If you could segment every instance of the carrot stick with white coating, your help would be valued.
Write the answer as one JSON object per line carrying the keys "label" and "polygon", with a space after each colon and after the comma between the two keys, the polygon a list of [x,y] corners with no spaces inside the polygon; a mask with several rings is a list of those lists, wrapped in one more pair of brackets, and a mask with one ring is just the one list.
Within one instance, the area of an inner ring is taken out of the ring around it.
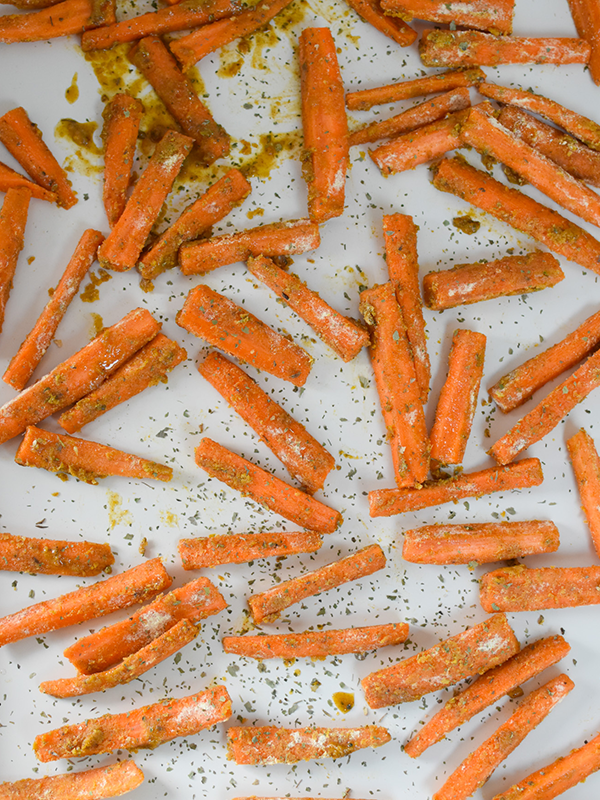
{"label": "carrot stick with white coating", "polygon": [[245,534],[229,534],[181,539],[178,543],[178,551],[182,561],[182,565],[185,570],[191,570],[231,563],[244,563],[255,559],[281,557],[298,553],[315,552],[320,548],[323,542],[322,536],[317,533],[307,532],[265,532]]}
{"label": "carrot stick with white coating", "polygon": [[596,552],[600,555],[600,459],[594,441],[588,433],[583,428],[567,440],[566,444],[572,464],[584,512]]}

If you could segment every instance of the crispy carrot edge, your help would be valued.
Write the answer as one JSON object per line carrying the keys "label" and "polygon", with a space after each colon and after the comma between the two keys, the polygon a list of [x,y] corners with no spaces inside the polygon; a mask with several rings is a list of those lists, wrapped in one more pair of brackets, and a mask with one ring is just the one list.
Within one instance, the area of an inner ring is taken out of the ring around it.
{"label": "crispy carrot edge", "polygon": [[484,574],[480,582],[480,603],[489,614],[496,610],[513,612],[553,608],[569,608],[600,603],[598,584],[600,580],[600,567],[567,567],[529,568],[522,565],[498,569]]}
{"label": "crispy carrot edge", "polygon": [[95,768],[79,772],[71,772],[34,779],[24,779],[11,783],[0,783],[0,791],[6,800],[29,800],[36,797],[55,797],[64,800],[85,800],[96,795],[96,790],[100,785],[103,797],[114,797],[122,795],[140,786],[144,779],[144,774],[131,759],[107,766]]}
{"label": "crispy carrot edge", "polygon": [[96,576],[115,562],[109,544],[92,543],[85,541],[74,542],[18,536],[7,533],[0,533],[0,570],[25,572],[33,574],[47,574],[81,576]]}
{"label": "crispy carrot edge", "polygon": [[377,0],[345,0],[361,18],[401,46],[409,46],[417,39],[418,33],[401,19],[391,19],[384,14],[380,4]]}
{"label": "crispy carrot edge", "polygon": [[12,288],[14,275],[16,271],[19,255],[23,247],[31,193],[28,188],[10,188],[6,194],[0,210],[0,333],[3,327],[6,308]]}
{"label": "crispy carrot edge", "polygon": [[266,533],[236,534],[229,534],[178,540],[178,551],[182,561],[182,565],[185,570],[191,570],[231,563],[242,563],[261,558],[278,557],[299,553],[315,552],[321,547],[323,540],[321,534],[306,532],[264,532]]}
{"label": "crispy carrot edge", "polygon": [[58,199],[56,194],[29,180],[19,173],[0,161],[0,191],[6,192],[11,188],[27,188],[31,193],[32,197],[50,202],[57,202]]}
{"label": "crispy carrot edge", "polygon": [[104,171],[103,202],[109,225],[112,230],[127,205],[127,190],[131,181],[131,174],[140,124],[144,109],[140,100],[125,93],[117,93],[106,105],[103,112],[103,121],[102,138],[104,145]]}
{"label": "crispy carrot edge", "polygon": [[514,10],[514,0],[494,0],[494,2],[481,2],[481,0],[470,0],[454,2],[445,0],[401,0],[382,0],[382,7],[386,14],[400,17],[409,21],[413,18],[436,22],[453,23],[459,27],[474,28],[479,30],[488,31],[495,35],[512,33],[512,22]]}
{"label": "crispy carrot edge", "polygon": [[576,480],[585,516],[596,552],[600,555],[600,459],[594,441],[588,433],[582,428],[573,436],[568,439],[566,443]]}

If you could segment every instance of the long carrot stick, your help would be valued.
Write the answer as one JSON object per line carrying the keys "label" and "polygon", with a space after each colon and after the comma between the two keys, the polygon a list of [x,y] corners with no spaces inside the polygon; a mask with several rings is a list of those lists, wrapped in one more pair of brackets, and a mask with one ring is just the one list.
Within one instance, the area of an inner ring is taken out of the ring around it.
{"label": "long carrot stick", "polygon": [[103,767],[99,767],[76,773],[72,772],[34,779],[23,779],[17,782],[0,784],[0,792],[6,800],[34,800],[38,798],[59,798],[63,800],[97,800],[121,796],[141,785],[144,779],[144,774],[131,759]]}
{"label": "long carrot stick", "polygon": [[187,539],[179,539],[178,550],[184,570],[198,569],[232,563],[244,563],[255,559],[286,556],[297,553],[315,552],[321,547],[323,540],[319,534],[307,532],[267,532],[247,534],[228,534]]}
{"label": "long carrot stick", "polygon": [[275,621],[285,609],[311,596],[374,573],[385,566],[386,560],[380,545],[370,545],[338,561],[331,563],[293,579],[278,584],[266,591],[249,597],[248,604],[255,624]]}
{"label": "long carrot stick", "polygon": [[497,610],[510,612],[555,608],[569,608],[600,603],[600,593],[598,589],[600,582],[600,567],[571,567],[529,568],[521,566],[502,568],[482,575],[480,586],[480,601],[483,608],[490,613]]}
{"label": "long carrot stick", "polygon": [[582,428],[573,436],[568,439],[566,443],[573,468],[585,516],[596,552],[600,555],[600,458],[593,440],[587,432]]}
{"label": "long carrot stick", "polygon": [[27,188],[31,193],[32,197],[50,202],[57,202],[58,199],[56,194],[29,180],[19,173],[0,161],[0,191],[6,192],[11,188]]}
{"label": "long carrot stick", "polygon": [[391,19],[385,15],[378,0],[345,0],[360,17],[401,46],[408,46],[414,42],[418,35],[416,31],[400,19]]}
{"label": "long carrot stick", "polygon": [[486,671],[506,661],[519,650],[519,644],[504,614],[496,614],[490,618],[422,652],[381,670],[368,674],[361,682],[368,705],[374,709],[418,699],[424,695],[454,684],[463,679]]}
{"label": "long carrot stick", "polygon": [[42,41],[80,33],[101,26],[114,23],[116,19],[113,2],[97,3],[92,0],[64,0],[47,8],[23,14],[4,15],[0,17],[0,43],[16,43]]}
{"label": "long carrot stick", "polygon": [[386,14],[397,16],[410,22],[414,18],[443,23],[453,23],[459,27],[473,28],[497,34],[511,34],[514,9],[514,0],[450,0],[382,0],[381,4]]}
{"label": "long carrot stick", "polygon": [[125,93],[117,93],[106,105],[103,112],[103,122],[102,137],[104,144],[104,171],[103,202],[109,225],[112,229],[124,211],[127,201],[127,191],[131,181],[131,174],[139,128],[144,109],[140,100]]}
{"label": "long carrot stick", "polygon": [[13,283],[13,279],[16,271],[19,255],[24,246],[24,238],[31,194],[28,188],[10,188],[6,194],[0,210],[0,332],[2,331],[6,309]]}
{"label": "long carrot stick", "polygon": [[96,576],[115,562],[108,544],[93,543],[85,541],[73,542],[17,536],[7,533],[0,533],[0,570],[17,571],[38,574],[48,574],[82,576]]}
{"label": "long carrot stick", "polygon": [[582,38],[589,42],[591,49],[591,54],[588,66],[592,78],[597,85],[600,84],[600,10],[597,4],[592,0],[568,0],[569,5],[578,34]]}
{"label": "long carrot stick", "polygon": [[141,748],[153,748],[176,737],[193,735],[231,717],[231,701],[225,687],[217,685],[205,691],[179,699],[170,699],[120,714],[109,714],[77,724],[65,726],[37,736],[33,744],[35,754],[40,761],[45,762],[66,758],[79,757],[110,752],[117,749],[134,750]]}
{"label": "long carrot stick", "polygon": [[76,294],[82,281],[95,259],[98,247],[105,238],[99,231],[88,229],[83,234],[59,282],[34,326],[11,361],[3,376],[3,380],[19,391],[25,387],[44,355],[71,301]]}
{"label": "long carrot stick", "polygon": [[258,503],[299,525],[319,533],[333,533],[343,521],[340,514],[307,494],[293,487],[243,458],[235,454],[204,436],[195,452],[196,464],[214,477]]}

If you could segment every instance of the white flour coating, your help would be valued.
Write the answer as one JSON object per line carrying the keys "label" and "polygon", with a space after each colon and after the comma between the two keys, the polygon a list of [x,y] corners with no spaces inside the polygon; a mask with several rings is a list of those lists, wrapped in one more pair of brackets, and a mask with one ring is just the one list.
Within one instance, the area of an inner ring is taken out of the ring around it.
{"label": "white flour coating", "polygon": [[167,630],[169,623],[172,622],[172,618],[170,614],[152,609],[149,609],[139,617],[139,621],[145,632],[153,638],[157,637]]}

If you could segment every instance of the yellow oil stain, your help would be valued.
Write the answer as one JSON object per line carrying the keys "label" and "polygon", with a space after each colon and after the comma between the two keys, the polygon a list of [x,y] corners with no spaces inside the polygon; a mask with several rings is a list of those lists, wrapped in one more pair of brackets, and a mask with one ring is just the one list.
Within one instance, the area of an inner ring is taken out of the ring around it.
{"label": "yellow oil stain", "polygon": [[66,89],[65,93],[65,97],[70,104],[72,104],[78,100],[79,96],[78,77],[78,73],[74,73],[74,75],[70,86]]}
{"label": "yellow oil stain", "polygon": [[119,494],[110,490],[107,490],[107,505],[109,517],[110,529],[114,529],[118,525],[127,525],[131,526],[133,523],[133,515],[127,510],[122,508],[122,499]]}
{"label": "yellow oil stain", "polygon": [[100,174],[103,168],[100,162],[102,151],[96,144],[93,137],[98,126],[97,122],[79,122],[73,119],[66,118],[60,120],[55,129],[56,137],[64,139],[74,147],[74,152],[66,159],[65,169],[72,172],[76,171],[88,177]]}
{"label": "yellow oil stain", "polygon": [[98,287],[103,283],[112,279],[112,276],[105,270],[100,267],[97,274],[91,272],[89,273],[90,282],[80,294],[80,299],[84,302],[92,303],[99,299],[99,292]]}
{"label": "yellow oil stain", "polygon": [[247,217],[248,219],[252,219],[257,216],[260,217],[264,215],[264,209],[260,207],[254,209],[247,212]]}
{"label": "yellow oil stain", "polygon": [[268,133],[260,135],[260,143],[256,152],[246,159],[241,159],[240,170],[248,177],[257,177],[265,179],[283,158],[300,158],[303,139],[301,131],[297,130],[286,133]]}
{"label": "yellow oil stain", "polygon": [[178,527],[179,523],[178,515],[173,512],[169,511],[160,511],[160,517],[163,523],[171,527]]}
{"label": "yellow oil stain", "polygon": [[355,698],[353,693],[341,692],[337,692],[333,694],[332,699],[338,710],[345,714],[352,710],[354,706]]}
{"label": "yellow oil stain", "polygon": [[104,324],[102,316],[100,314],[92,313],[91,316],[91,338],[95,338],[104,328]]}

